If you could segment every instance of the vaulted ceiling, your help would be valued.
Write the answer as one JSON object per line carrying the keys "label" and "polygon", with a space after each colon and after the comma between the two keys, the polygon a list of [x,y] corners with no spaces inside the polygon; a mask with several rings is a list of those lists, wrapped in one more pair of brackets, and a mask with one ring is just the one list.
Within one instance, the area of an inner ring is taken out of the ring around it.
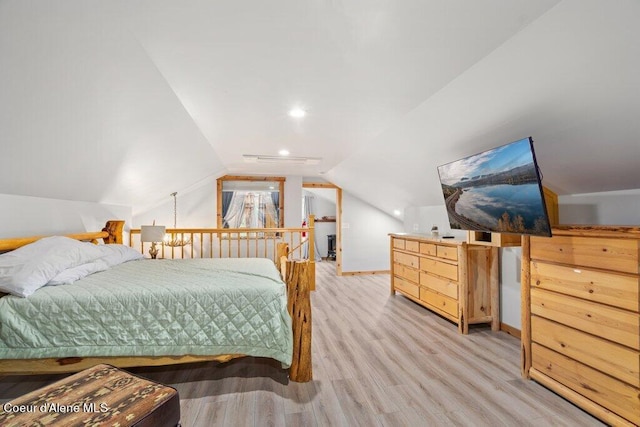
{"label": "vaulted ceiling", "polygon": [[[640,28],[635,21],[640,14],[640,2],[633,0],[497,0],[255,1],[68,1],[34,2],[0,0],[0,193],[97,202],[133,206],[135,212],[206,179],[228,173],[322,176],[387,212],[405,207],[442,204],[436,165],[532,135],[545,184],[561,194],[640,188],[640,82]],[[277,155],[282,148],[297,156],[322,158],[317,165],[243,162],[243,154]],[[306,110],[306,117],[297,120],[286,113],[295,106]]]}

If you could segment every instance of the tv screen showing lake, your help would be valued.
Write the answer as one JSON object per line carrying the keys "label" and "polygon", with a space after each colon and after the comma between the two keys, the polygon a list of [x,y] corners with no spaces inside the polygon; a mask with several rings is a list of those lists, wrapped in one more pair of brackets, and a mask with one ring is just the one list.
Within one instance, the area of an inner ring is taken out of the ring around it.
{"label": "tv screen showing lake", "polygon": [[451,227],[457,229],[551,236],[551,231],[542,191],[542,189],[531,138],[527,138],[437,167]]}
{"label": "tv screen showing lake", "polygon": [[[545,220],[545,212],[540,200],[539,188],[537,184],[509,185],[500,185],[480,187],[473,187],[464,189],[455,206],[455,212],[467,218],[471,218],[480,225],[482,229],[492,231],[504,231],[517,232],[521,225],[526,229],[536,229],[537,223]],[[506,223],[507,219],[511,227]]]}

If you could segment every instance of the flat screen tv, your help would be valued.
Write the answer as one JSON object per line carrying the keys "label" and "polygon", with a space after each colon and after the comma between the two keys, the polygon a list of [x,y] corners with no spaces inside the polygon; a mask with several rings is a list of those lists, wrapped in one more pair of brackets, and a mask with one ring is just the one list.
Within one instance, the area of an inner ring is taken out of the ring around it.
{"label": "flat screen tv", "polygon": [[476,231],[551,236],[551,230],[542,188],[541,179],[533,147],[533,140],[529,137],[437,167],[451,228]]}

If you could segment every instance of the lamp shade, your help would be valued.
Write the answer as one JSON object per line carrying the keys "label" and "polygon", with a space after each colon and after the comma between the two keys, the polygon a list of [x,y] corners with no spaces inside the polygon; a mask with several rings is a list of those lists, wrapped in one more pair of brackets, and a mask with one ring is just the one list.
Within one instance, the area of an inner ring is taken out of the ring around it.
{"label": "lamp shade", "polygon": [[158,226],[154,225],[148,226],[143,225],[141,228],[141,242],[160,242],[164,239],[166,232],[165,226]]}

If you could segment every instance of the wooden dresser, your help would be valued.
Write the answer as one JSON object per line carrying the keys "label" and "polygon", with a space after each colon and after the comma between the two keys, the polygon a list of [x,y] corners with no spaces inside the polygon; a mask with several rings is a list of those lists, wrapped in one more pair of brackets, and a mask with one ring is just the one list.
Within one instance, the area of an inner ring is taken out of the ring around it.
{"label": "wooden dresser", "polygon": [[640,227],[562,226],[552,228],[553,238],[523,238],[522,272],[522,373],[525,378],[532,378],[611,425],[640,425],[640,256]]}
{"label": "wooden dresser", "polygon": [[391,234],[391,294],[394,295],[396,291],[458,325],[458,331],[467,335],[469,324],[490,323],[494,331],[499,329],[498,249],[493,247],[469,245],[463,240],[432,238],[424,236],[399,234]]}

